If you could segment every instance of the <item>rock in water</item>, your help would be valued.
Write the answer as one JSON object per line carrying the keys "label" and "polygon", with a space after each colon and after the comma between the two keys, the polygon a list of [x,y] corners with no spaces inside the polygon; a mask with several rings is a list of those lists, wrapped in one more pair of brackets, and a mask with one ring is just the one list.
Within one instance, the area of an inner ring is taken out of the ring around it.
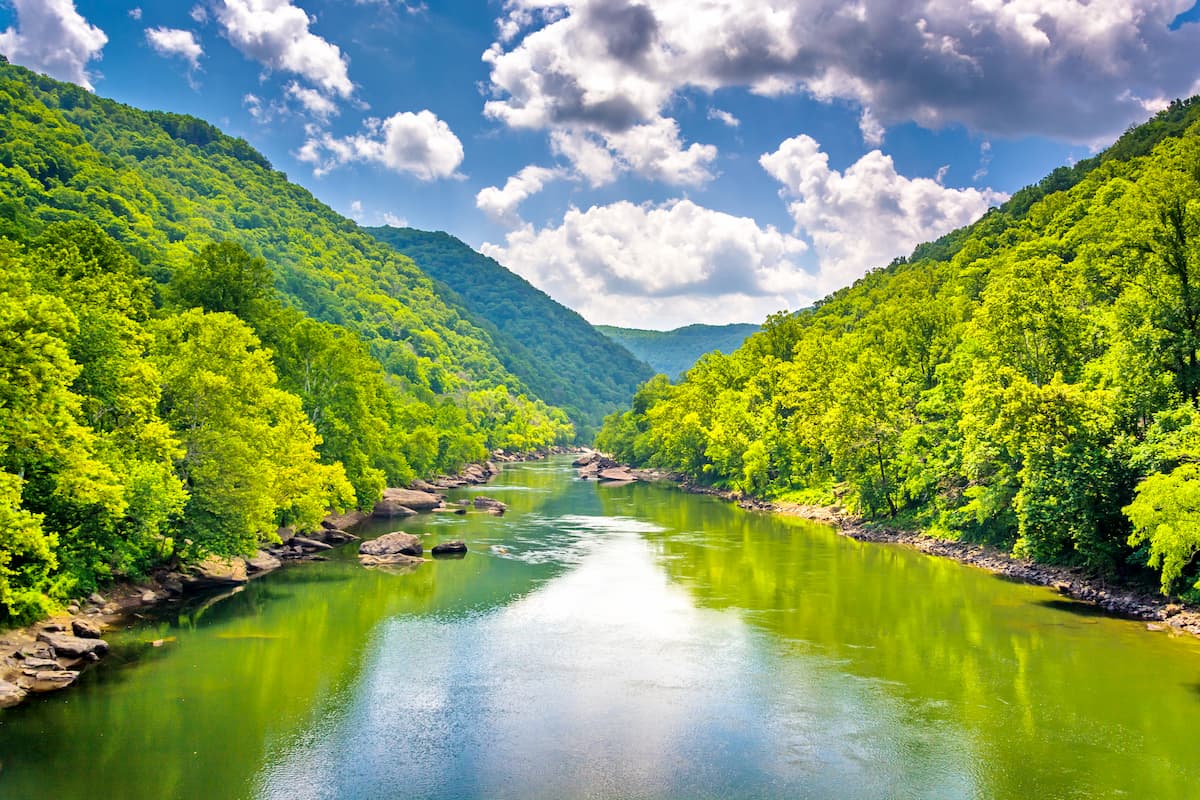
{"label": "rock in water", "polygon": [[93,638],[82,638],[70,635],[44,632],[38,635],[38,640],[50,646],[57,657],[78,658],[94,652],[98,655],[102,655],[108,652],[108,644],[103,639]]}
{"label": "rock in water", "polygon": [[26,690],[16,685],[4,680],[0,680],[0,708],[7,708],[15,706],[21,703],[27,694]]}
{"label": "rock in water", "polygon": [[383,492],[383,501],[391,501],[415,511],[426,511],[439,507],[442,503],[442,498],[438,495],[428,492],[398,488],[388,488]]}
{"label": "rock in water", "polygon": [[461,555],[467,552],[467,546],[462,540],[456,540],[440,543],[432,548],[431,552],[434,556],[451,555]]}
{"label": "rock in water", "polygon": [[384,497],[373,508],[373,516],[378,517],[403,517],[414,516],[417,512],[413,509],[392,498]]}
{"label": "rock in water", "polygon": [[628,469],[621,467],[616,467],[603,470],[599,474],[600,479],[607,481],[632,482],[638,479]]}
{"label": "rock in water", "polygon": [[473,501],[473,505],[477,509],[485,510],[491,513],[498,514],[503,514],[507,507],[503,502],[487,496],[476,496]]}
{"label": "rock in water", "polygon": [[191,567],[190,584],[202,586],[220,586],[244,584],[248,580],[245,561],[241,557],[227,558],[211,556]]}
{"label": "rock in water", "polygon": [[90,621],[82,619],[76,619],[71,622],[72,631],[76,637],[87,639],[97,639],[101,638],[101,630],[98,625]]}
{"label": "rock in water", "polygon": [[[364,567],[403,568],[402,572],[407,572],[424,563],[424,558],[398,554],[383,556],[376,556],[359,554],[359,563]],[[390,571],[402,571],[400,570],[386,570]]]}
{"label": "rock in water", "polygon": [[270,571],[281,567],[282,563],[279,559],[263,550],[259,550],[255,556],[247,560],[247,568],[252,571],[257,573]]}
{"label": "rock in water", "polygon": [[403,532],[392,532],[384,535],[376,539],[364,542],[359,546],[359,561],[367,566],[408,563],[415,558],[419,561],[424,548],[419,537]]}
{"label": "rock in water", "polygon": [[79,673],[72,671],[55,669],[57,670],[40,670],[27,677],[31,678],[28,688],[30,692],[42,693],[61,690],[75,683]]}

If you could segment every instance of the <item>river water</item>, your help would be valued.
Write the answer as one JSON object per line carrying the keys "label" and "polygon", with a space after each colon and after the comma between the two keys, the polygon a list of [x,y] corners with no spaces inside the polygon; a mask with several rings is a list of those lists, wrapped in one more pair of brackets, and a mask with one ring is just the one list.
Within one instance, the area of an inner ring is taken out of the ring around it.
{"label": "river water", "polygon": [[325,562],[287,567],[214,604],[195,603],[109,637],[115,652],[74,689],[0,714],[0,798],[257,798],[284,800],[330,798],[1193,798],[1200,796],[1200,641],[1147,632],[1144,624],[1101,616],[1051,593],[896,546],[857,543],[819,525],[739,510],[714,499],[642,484],[610,488],[576,480],[566,460],[510,466],[495,483],[477,490],[510,504],[505,517],[425,515],[402,522],[429,543],[461,537],[472,549],[464,559],[430,562],[409,573],[362,569],[349,546]]}

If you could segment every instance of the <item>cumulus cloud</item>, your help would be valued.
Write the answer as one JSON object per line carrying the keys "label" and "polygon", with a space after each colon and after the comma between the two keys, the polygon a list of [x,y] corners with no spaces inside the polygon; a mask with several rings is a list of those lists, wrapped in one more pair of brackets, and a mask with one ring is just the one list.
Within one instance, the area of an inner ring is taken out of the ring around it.
{"label": "cumulus cloud", "polygon": [[801,91],[823,100],[846,100],[871,111],[862,128],[868,142],[878,139],[884,126],[910,121],[934,128],[958,122],[978,132],[1007,135],[1038,134],[1087,143],[1112,137],[1146,114],[1143,98],[1185,96],[1195,80],[1195,53],[1200,51],[1200,24],[1169,28],[1176,15],[1190,6],[1189,0],[863,0],[706,0],[658,0],[643,5],[625,0],[507,0],[497,39],[486,53],[492,97],[485,105],[486,114],[512,127],[614,133],[656,121],[680,90],[743,87],[764,95]]}
{"label": "cumulus cloud", "polygon": [[502,188],[494,186],[485,187],[476,194],[476,206],[495,222],[512,227],[520,226],[521,220],[517,212],[519,205],[529,197],[541,191],[547,183],[563,177],[563,170],[530,165],[508,179]]}
{"label": "cumulus cloud", "polygon": [[862,275],[867,269],[885,265],[897,256],[906,255],[919,243],[929,241],[975,220],[991,206],[1007,199],[1005,194],[989,190],[949,188],[930,178],[908,178],[897,173],[892,158],[874,149],[842,172],[829,168],[828,157],[815,140],[804,134],[784,141],[777,150],[759,158],[764,169],[784,186],[780,194],[790,201],[788,207],[797,229],[812,240],[820,267],[820,282],[823,293],[846,284]]}
{"label": "cumulus cloud", "polygon": [[77,10],[73,0],[10,0],[16,12],[17,25],[0,32],[0,51],[13,62],[45,73],[55,78],[75,83],[89,90],[94,89],[87,68],[91,60],[99,59],[108,38],[104,31],[88,22]]}
{"label": "cumulus cloud", "polygon": [[295,155],[299,160],[313,165],[315,174],[320,176],[342,165],[355,162],[377,163],[399,173],[408,173],[423,181],[459,176],[457,169],[465,157],[462,143],[446,123],[427,109],[417,113],[400,112],[384,120],[370,119],[364,122],[364,132],[346,137],[335,137],[327,132],[310,129],[308,138]]}
{"label": "cumulus cloud", "polygon": [[304,86],[293,80],[285,88],[285,94],[296,101],[310,114],[321,119],[325,119],[337,114],[338,108],[335,102],[316,90]]}
{"label": "cumulus cloud", "polygon": [[145,33],[147,41],[158,54],[165,56],[177,56],[187,61],[193,70],[198,69],[200,58],[203,54],[203,50],[192,31],[162,27],[148,28]]}
{"label": "cumulus cloud", "polygon": [[802,305],[812,298],[816,280],[799,266],[798,259],[808,247],[802,240],[750,219],[712,210],[684,198],[659,205],[638,205],[625,201],[583,210],[570,208],[559,226],[538,229],[528,224],[508,234],[503,244],[484,243],[482,250],[593,322],[652,328],[674,327],[701,319],[715,323],[761,320],[769,313]]}
{"label": "cumulus cloud", "polygon": [[708,119],[718,121],[729,127],[735,128],[740,126],[740,120],[730,112],[713,107],[708,109],[707,116]]}
{"label": "cumulus cloud", "polygon": [[244,55],[271,69],[296,74],[323,90],[327,94],[348,98],[355,90],[348,73],[348,60],[338,46],[311,32],[309,28],[311,21],[306,11],[287,0],[221,0],[214,10],[225,37]]}
{"label": "cumulus cloud", "polygon": [[132,19],[136,21],[142,19],[142,9],[139,7],[133,7],[128,12],[128,16]]}

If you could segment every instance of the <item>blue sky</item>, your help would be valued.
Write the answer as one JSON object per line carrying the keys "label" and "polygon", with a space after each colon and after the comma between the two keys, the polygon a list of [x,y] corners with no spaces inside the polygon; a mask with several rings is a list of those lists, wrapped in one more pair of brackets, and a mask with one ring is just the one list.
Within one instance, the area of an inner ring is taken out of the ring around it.
{"label": "blue sky", "polygon": [[324,202],[365,224],[392,223],[452,232],[595,322],[662,329],[693,322],[759,321],[773,311],[801,307],[925,241],[960,226],[1060,164],[1086,157],[1172,98],[1200,92],[1200,30],[1192,0],[535,0],[429,0],[155,0],[0,0],[0,48],[10,59],[136,106],[196,114],[247,140]]}

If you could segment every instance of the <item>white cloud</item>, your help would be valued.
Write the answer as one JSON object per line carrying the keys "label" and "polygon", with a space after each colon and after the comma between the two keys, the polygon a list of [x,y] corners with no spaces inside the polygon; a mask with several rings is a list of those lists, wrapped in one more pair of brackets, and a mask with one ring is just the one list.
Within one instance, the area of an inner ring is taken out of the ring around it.
{"label": "white cloud", "polygon": [[564,177],[562,170],[529,165],[515,175],[508,178],[503,187],[489,186],[479,191],[476,196],[476,206],[495,222],[512,227],[520,225],[521,221],[517,211],[520,204],[529,197],[541,191],[548,182]]}
{"label": "white cloud", "polygon": [[587,180],[592,187],[598,187],[613,182],[616,178],[618,167],[616,160],[607,148],[592,137],[583,132],[564,130],[558,130],[551,133],[550,141],[553,152],[568,159],[578,174]]}
{"label": "white cloud", "polygon": [[713,107],[708,109],[707,116],[708,119],[718,121],[729,127],[735,128],[740,126],[740,120],[730,112]]}
{"label": "white cloud", "polygon": [[99,58],[108,39],[103,30],[91,24],[79,14],[72,0],[9,0],[16,11],[17,25],[0,32],[0,53],[4,53],[12,62],[40,71],[60,80],[70,81],[92,91],[91,75],[87,71],[88,62]]}
{"label": "white cloud", "polygon": [[693,143],[685,147],[681,139],[678,123],[674,119],[659,117],[652,122],[615,132],[593,132],[577,128],[562,128],[551,132],[551,150],[570,161],[575,172],[594,187],[612,183],[620,173],[631,172],[648,179],[679,185],[699,186],[713,178],[708,166],[718,154],[716,146]]}
{"label": "white cloud", "polygon": [[284,71],[299,75],[327,93],[345,98],[352,96],[354,88],[348,74],[348,60],[338,46],[309,31],[311,20],[306,11],[287,0],[222,0],[215,13],[226,38],[244,55],[259,62],[270,69]]}
{"label": "white cloud", "polygon": [[762,320],[769,313],[806,304],[813,296],[815,281],[796,261],[807,249],[805,242],[771,227],[760,227],[754,220],[708,209],[683,198],[658,205],[636,205],[626,201],[582,210],[569,208],[560,226],[538,229],[528,224],[508,234],[504,244],[484,244],[481,250],[523,276],[560,302],[578,310],[592,322],[655,328],[673,327],[700,319],[715,323]]}
{"label": "white cloud", "polygon": [[871,111],[863,132],[870,142],[880,127],[911,120],[932,128],[959,122],[978,132],[1006,135],[1041,134],[1084,143],[1109,138],[1146,115],[1144,98],[1185,97],[1196,79],[1195,53],[1200,51],[1200,24],[1168,30],[1174,17],[1189,6],[1187,0],[873,0],[854,3],[835,0],[661,0],[640,4],[623,0],[507,0],[496,41],[483,56],[490,68],[491,95],[485,113],[511,127],[612,133],[655,122],[681,90],[744,87],[767,96],[799,91],[824,100],[847,100]]}
{"label": "white cloud", "polygon": [[457,169],[465,157],[462,143],[446,123],[428,109],[417,113],[400,112],[384,120],[372,119],[366,120],[364,132],[348,137],[335,137],[326,132],[310,130],[308,139],[295,155],[299,160],[313,165],[315,175],[322,175],[339,166],[354,162],[376,163],[397,172],[411,174],[423,181],[459,176]]}
{"label": "white cloud", "polygon": [[307,111],[314,116],[324,120],[338,113],[338,109],[336,103],[318,91],[301,85],[297,81],[292,81],[285,88],[286,95],[295,100]]}
{"label": "white cloud", "polygon": [[203,53],[203,49],[191,31],[161,27],[156,27],[145,30],[146,39],[156,52],[164,56],[178,56],[187,61],[193,70],[199,68],[199,60]]}
{"label": "white cloud", "polygon": [[402,216],[398,216],[390,212],[384,212],[382,216],[385,225],[388,225],[394,227],[408,227],[408,220]]}
{"label": "white cloud", "polygon": [[884,127],[874,115],[869,107],[865,107],[862,111],[860,116],[859,125],[864,142],[869,146],[874,147],[882,146],[886,132]]}
{"label": "white cloud", "polygon": [[188,14],[193,20],[199,24],[203,24],[208,21],[209,17],[207,9],[202,5],[195,5]]}
{"label": "white cloud", "polygon": [[130,18],[136,21],[142,19],[142,10],[139,6],[129,9],[128,14]]}
{"label": "white cloud", "polygon": [[364,209],[363,204],[360,200],[355,200],[351,202],[349,216],[356,221],[360,222],[362,221]]}
{"label": "white cloud", "polygon": [[813,242],[820,267],[820,285],[823,293],[852,282],[870,268],[884,266],[897,256],[907,255],[918,244],[936,238],[981,216],[990,206],[1006,200],[1008,195],[990,190],[948,188],[929,178],[908,178],[897,173],[892,159],[875,149],[841,172],[831,169],[818,143],[809,136],[801,135],[784,141],[775,152],[763,155],[759,161],[766,171],[783,185],[782,195],[792,201],[787,206],[799,232],[806,234]]}

